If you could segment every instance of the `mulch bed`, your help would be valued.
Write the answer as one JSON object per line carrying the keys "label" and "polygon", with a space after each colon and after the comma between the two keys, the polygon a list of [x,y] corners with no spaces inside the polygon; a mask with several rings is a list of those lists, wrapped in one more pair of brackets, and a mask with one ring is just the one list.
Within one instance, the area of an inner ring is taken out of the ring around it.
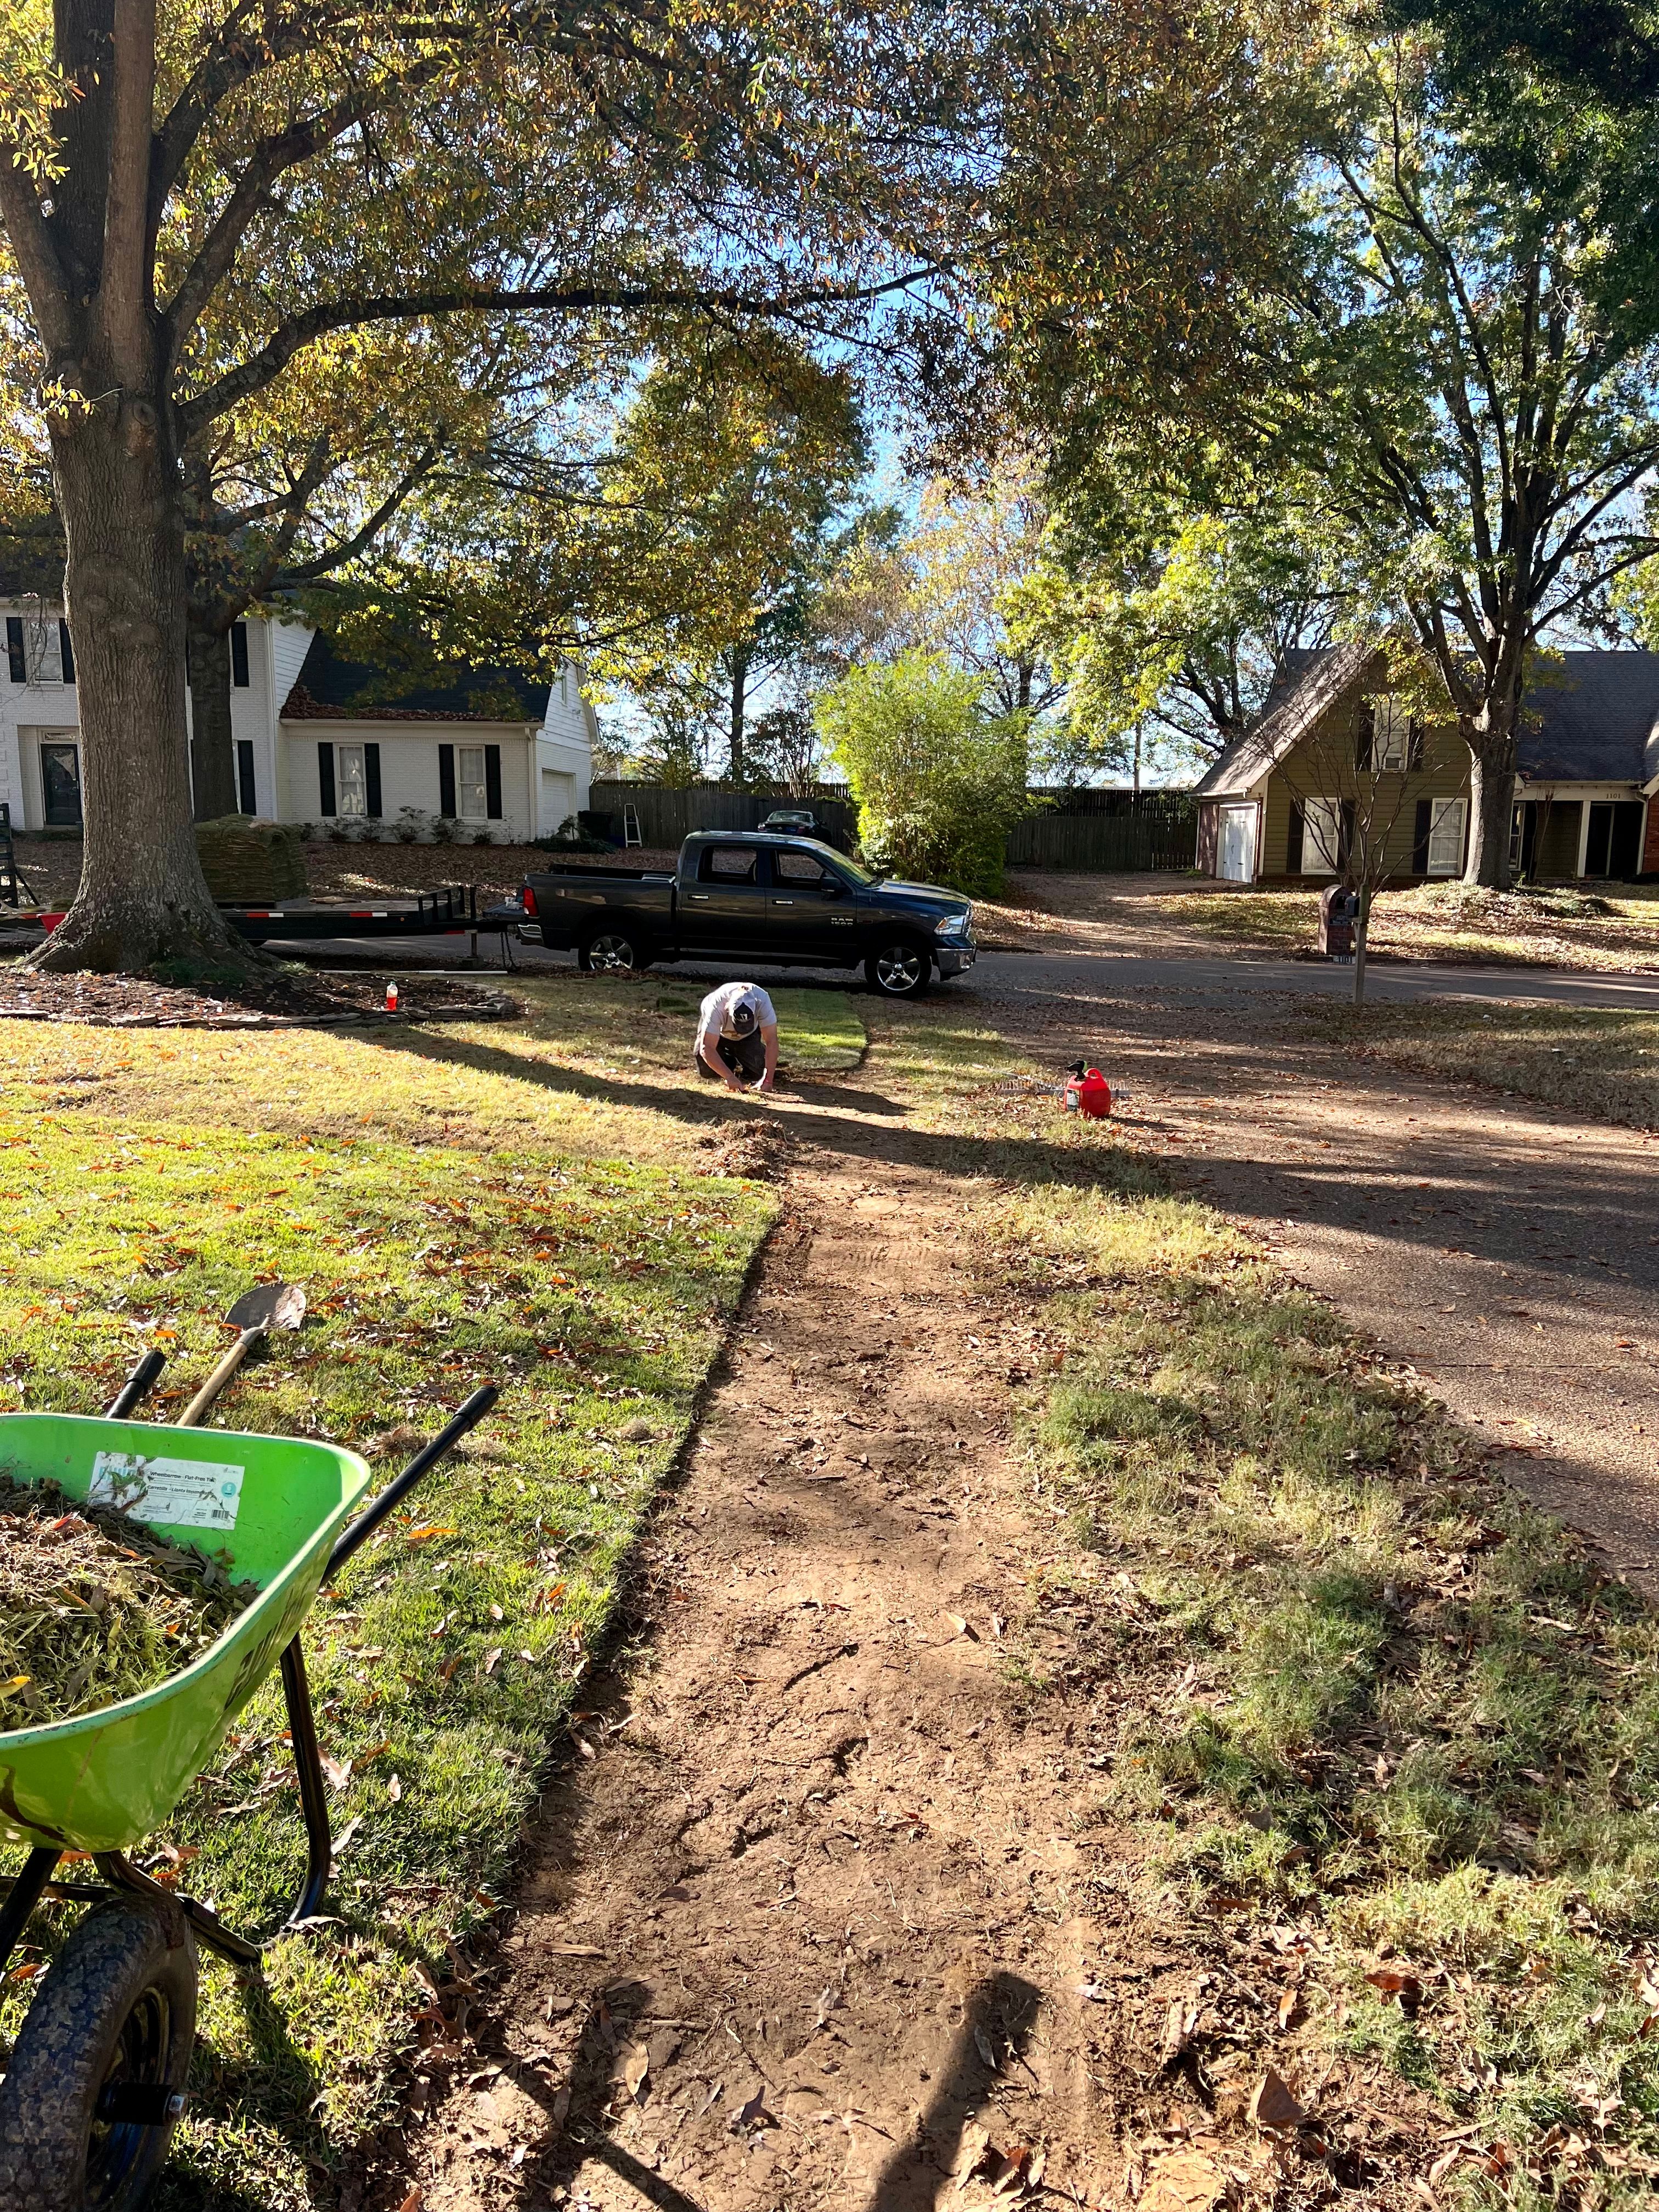
{"label": "mulch bed", "polygon": [[112,1027],[180,1027],[247,1030],[500,1018],[517,1015],[521,1005],[504,992],[441,980],[400,981],[398,1012],[387,1012],[384,976],[283,971],[252,975],[235,986],[185,988],[135,976],[42,974],[19,967],[0,975],[0,1018],[39,1020]]}

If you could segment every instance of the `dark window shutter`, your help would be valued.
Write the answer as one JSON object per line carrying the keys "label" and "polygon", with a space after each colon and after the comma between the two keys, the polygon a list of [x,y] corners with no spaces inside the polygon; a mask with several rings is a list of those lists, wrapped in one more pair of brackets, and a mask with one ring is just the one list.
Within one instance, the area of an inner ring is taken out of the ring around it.
{"label": "dark window shutter", "polygon": [[334,750],[331,743],[319,741],[318,744],[319,795],[319,813],[325,817],[333,817],[337,811],[336,799]]}
{"label": "dark window shutter", "polygon": [[1432,812],[1432,801],[1426,799],[1417,801],[1415,811],[1412,872],[1415,876],[1427,876],[1429,863],[1429,845]]}
{"label": "dark window shutter", "polygon": [[232,682],[234,688],[250,688],[250,682],[247,624],[240,621],[233,623],[230,634],[230,648]]}
{"label": "dark window shutter", "polygon": [[1302,873],[1305,827],[1305,807],[1301,800],[1292,800],[1287,841],[1286,872],[1293,875]]}
{"label": "dark window shutter", "polygon": [[1375,727],[1375,714],[1371,702],[1362,702],[1357,713],[1356,765],[1359,773],[1369,774],[1372,767]]}
{"label": "dark window shutter", "polygon": [[1341,801],[1341,817],[1340,833],[1339,867],[1346,872],[1354,849],[1356,819],[1356,803],[1350,799]]}
{"label": "dark window shutter", "polygon": [[455,749],[453,744],[441,743],[438,747],[440,793],[439,811],[442,818],[455,818],[457,805],[455,763]]}
{"label": "dark window shutter", "polygon": [[488,819],[499,820],[503,818],[501,749],[497,744],[485,746],[486,811]]}
{"label": "dark window shutter", "polygon": [[1409,719],[1407,757],[1407,770],[1413,773],[1421,772],[1424,764],[1425,733],[1422,724],[1413,716]]}
{"label": "dark window shutter", "polygon": [[9,677],[13,684],[24,684],[27,680],[27,669],[22,617],[9,615],[6,619],[6,641]]}
{"label": "dark window shutter", "polygon": [[380,748],[379,743],[367,743],[364,746],[367,812],[368,818],[380,819],[382,812],[380,766]]}
{"label": "dark window shutter", "polygon": [[62,681],[69,686],[76,684],[76,672],[70,633],[67,621],[59,618],[58,626]]}
{"label": "dark window shutter", "polygon": [[250,740],[236,740],[238,790],[240,811],[252,817],[257,813],[253,743]]}

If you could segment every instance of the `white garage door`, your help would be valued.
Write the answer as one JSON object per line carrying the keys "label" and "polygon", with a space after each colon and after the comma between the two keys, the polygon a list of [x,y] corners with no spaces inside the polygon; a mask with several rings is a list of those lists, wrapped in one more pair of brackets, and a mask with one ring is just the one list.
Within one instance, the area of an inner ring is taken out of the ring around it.
{"label": "white garage door", "polygon": [[1253,882],[1255,872],[1255,838],[1257,811],[1255,805],[1224,807],[1221,811],[1218,842],[1218,873],[1222,879],[1236,882]]}
{"label": "white garage door", "polygon": [[541,770],[541,835],[556,835],[574,812],[574,777],[573,774],[544,768]]}

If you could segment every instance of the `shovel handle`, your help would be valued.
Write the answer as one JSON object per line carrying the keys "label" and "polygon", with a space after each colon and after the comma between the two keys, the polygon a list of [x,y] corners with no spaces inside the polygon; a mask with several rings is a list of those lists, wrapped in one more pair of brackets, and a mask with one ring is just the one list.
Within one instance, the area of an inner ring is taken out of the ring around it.
{"label": "shovel handle", "polygon": [[235,1344],[222,1358],[178,1420],[177,1425],[199,1426],[242,1363],[252,1346],[265,1334],[264,1329],[244,1329]]}

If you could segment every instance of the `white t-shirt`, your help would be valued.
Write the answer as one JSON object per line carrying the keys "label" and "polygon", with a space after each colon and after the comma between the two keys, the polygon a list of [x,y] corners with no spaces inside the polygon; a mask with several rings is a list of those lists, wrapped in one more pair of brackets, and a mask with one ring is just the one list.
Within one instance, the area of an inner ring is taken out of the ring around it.
{"label": "white t-shirt", "polygon": [[740,1034],[731,1017],[739,1005],[749,1006],[754,1016],[753,1030],[742,1033],[750,1035],[769,1026],[775,1028],[777,1018],[770,996],[758,986],[737,981],[717,988],[702,1001],[697,1048],[711,1047],[717,1037],[735,1038]]}

